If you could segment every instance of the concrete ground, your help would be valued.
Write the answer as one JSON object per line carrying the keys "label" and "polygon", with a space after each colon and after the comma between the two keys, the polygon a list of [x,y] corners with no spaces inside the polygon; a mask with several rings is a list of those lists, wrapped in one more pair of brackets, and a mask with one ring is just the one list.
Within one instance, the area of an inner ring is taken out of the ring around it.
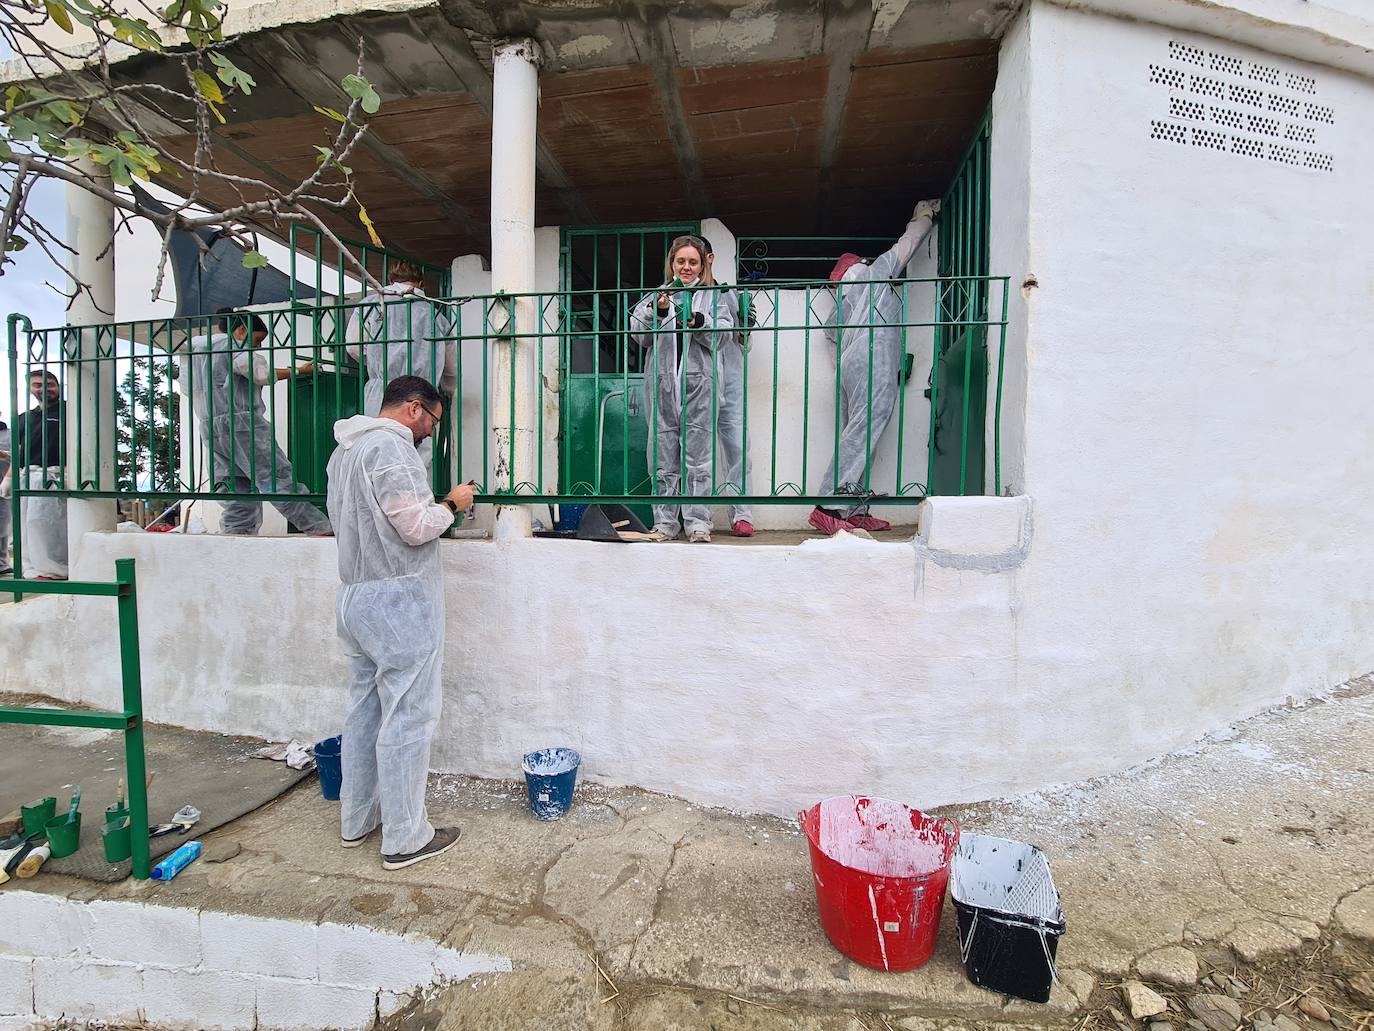
{"label": "concrete ground", "polygon": [[[952,910],[947,905],[934,960],[918,971],[891,975],[855,965],[833,949],[819,927],[804,838],[793,823],[708,810],[637,790],[581,785],[574,811],[559,823],[541,824],[529,817],[521,785],[447,777],[432,781],[431,815],[464,828],[460,846],[445,857],[396,873],[383,872],[374,848],[339,848],[336,804],[324,802],[313,781],[205,839],[238,854],[223,863],[196,862],[170,884],[99,885],[40,875],[25,887],[84,898],[132,897],[262,915],[346,922],[435,937],[448,945],[511,956],[515,971],[444,987],[386,1022],[400,1029],[537,1029],[711,1028],[728,1031],[1061,1027],[1075,1031],[1366,1031],[1374,1022],[1374,698],[1374,680],[1366,677],[1327,701],[1265,714],[1238,727],[1234,735],[1131,773],[1005,802],[947,809],[965,828],[1035,842],[1049,853],[1069,926],[1059,949],[1059,981],[1048,1006],[1017,1002],[971,986],[961,969]],[[1164,1009],[1150,1019],[1134,1019],[1121,984],[1138,976],[1160,996],[1138,998],[1136,1010]]]}

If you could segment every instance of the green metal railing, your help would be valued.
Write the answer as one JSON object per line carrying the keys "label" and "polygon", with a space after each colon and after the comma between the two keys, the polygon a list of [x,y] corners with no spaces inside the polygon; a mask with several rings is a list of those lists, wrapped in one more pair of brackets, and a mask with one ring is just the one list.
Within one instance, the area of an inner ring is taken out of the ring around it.
{"label": "green metal railing", "polygon": [[[147,793],[136,588],[134,559],[116,559],[116,581],[112,583],[97,582],[0,579],[0,589],[14,594],[17,600],[25,593],[116,598],[118,618],[123,708],[119,711],[78,711],[36,707],[0,707],[0,724],[44,725],[120,731],[124,734],[125,765],[132,847],[132,874],[136,879],[147,880],[150,872]],[[15,565],[19,566],[19,554],[16,546]]]}
{"label": "green metal railing", "polygon": [[[638,443],[651,402],[644,381],[660,382],[668,334],[657,324],[635,328],[627,316],[591,326],[575,313],[608,309],[628,313],[646,294],[637,288],[295,306],[257,313],[267,332],[260,348],[234,340],[212,319],[152,320],[35,330],[21,314],[8,320],[12,410],[19,411],[17,388],[35,371],[53,372],[63,387],[62,421],[73,438],[94,440],[39,474],[15,462],[15,497],[41,494],[89,497],[325,502],[324,466],[334,446],[332,422],[362,409],[368,376],[395,358],[389,376],[423,366],[437,371],[452,348],[456,368],[445,423],[430,444],[436,494],[455,482],[476,481],[479,502],[608,500],[625,503],[835,504],[861,498],[878,505],[913,504],[929,493],[909,452],[910,412],[922,384],[912,381],[899,390],[887,435],[874,434],[873,388],[878,377],[893,374],[906,383],[908,351],[939,361],[938,346],[952,334],[994,334],[1006,344],[1006,277],[949,276],[836,284],[827,281],[696,289],[707,312],[730,311],[737,328],[696,334],[709,380],[677,368],[680,425],[711,457],[707,487],[655,494],[653,475],[671,461],[658,453],[656,433]],[[842,332],[869,348],[866,389],[869,451],[861,480],[824,495],[819,490],[823,466],[839,458],[842,403],[836,357],[835,294],[854,290],[895,294],[898,316],[887,321],[872,312]],[[620,420],[610,448],[598,446],[595,477],[572,480],[565,462],[546,463],[546,449],[567,444],[568,426],[552,407],[577,349],[589,343],[615,352],[614,372],[590,376],[602,420]],[[155,475],[148,451],[135,454],[132,482],[117,483],[109,468],[91,459],[118,429],[129,433],[154,417],[155,404],[139,397],[150,379],[194,410],[202,447],[190,447],[177,431],[158,439],[165,459],[176,458],[176,476]],[[724,439],[720,412],[727,384],[721,355],[739,347],[741,424]],[[519,391],[532,398],[533,465],[522,463],[515,432],[496,438],[496,423],[515,423]],[[526,379],[508,376],[502,396],[493,394],[494,372],[520,349],[534,348]],[[722,464],[735,435],[756,468],[752,479],[725,475]],[[883,369],[883,334],[894,340],[900,367]],[[265,384],[286,381],[288,400],[284,416]],[[433,328],[425,339],[411,339],[420,311]],[[671,460],[688,484],[685,449]],[[350,341],[348,327],[368,326],[367,340]],[[967,449],[974,428],[965,420],[959,449]],[[970,478],[957,491],[981,493],[983,484]],[[619,391],[620,404],[610,413],[609,391]],[[987,317],[989,297],[1001,318]],[[976,387],[964,380],[965,401]],[[349,354],[355,343],[364,365]],[[256,370],[261,385],[244,378]]]}
{"label": "green metal railing", "polygon": [[[934,492],[966,494],[969,484],[982,485],[985,475],[985,447],[983,442],[987,407],[988,345],[986,321],[990,300],[985,284],[989,269],[990,157],[990,112],[983,117],[941,202],[937,271],[945,283],[965,279],[978,285],[966,291],[943,289],[938,300],[942,323],[936,337],[936,363],[931,380],[931,421],[928,482]],[[995,418],[993,455],[995,492],[1000,494],[1000,419]],[[941,435],[952,424],[958,424],[958,450],[942,446]],[[995,411],[1000,412],[1003,365],[998,357]]]}

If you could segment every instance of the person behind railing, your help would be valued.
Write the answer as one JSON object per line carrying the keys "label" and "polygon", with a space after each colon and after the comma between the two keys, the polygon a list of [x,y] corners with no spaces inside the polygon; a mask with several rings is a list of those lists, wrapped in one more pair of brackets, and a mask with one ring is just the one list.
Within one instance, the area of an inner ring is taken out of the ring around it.
{"label": "person behind railing", "polygon": [[[10,545],[12,513],[10,504],[0,501],[0,576],[11,575],[13,571],[10,555]],[[10,434],[8,425],[0,418],[0,482],[7,482],[10,466]]]}
{"label": "person behind railing", "polygon": [[[680,236],[673,240],[667,256],[664,285],[643,298],[630,313],[634,341],[650,350],[644,376],[651,436],[646,451],[655,494],[710,497],[713,440],[714,354],[735,323],[705,267],[706,245],[696,236]],[[655,504],[652,539],[660,541],[676,539],[684,523],[691,543],[711,541],[711,509],[704,503],[686,504]],[[684,286],[704,289],[683,290],[674,286],[674,280]],[[681,473],[685,463],[686,483]]]}
{"label": "person behind railing", "polygon": [[[274,368],[262,347],[268,336],[267,326],[256,313],[221,312],[220,333],[196,336],[190,340],[190,391],[193,410],[210,454],[210,484],[226,484],[233,493],[308,494],[310,489],[294,480],[291,462],[278,446],[266,410],[264,387],[293,375],[290,369]],[[262,503],[227,499],[222,503],[221,532],[230,535],[257,535],[262,523]],[[329,519],[309,501],[275,501],[271,503],[300,531],[320,537],[331,533]],[[295,370],[297,375],[309,375],[314,367],[308,363]]]}
{"label": "person behind railing", "polygon": [[435,828],[428,820],[425,803],[430,746],[442,705],[441,675],[445,625],[443,580],[438,539],[472,503],[475,487],[462,483],[437,503],[417,450],[441,422],[444,401],[430,381],[414,376],[399,376],[387,386],[378,418],[361,415],[338,421],[333,430],[338,445],[328,463],[328,509],[337,533],[337,559],[341,583],[336,602],[336,626],[350,670],[350,701],[342,733],[341,843],[346,849],[360,846],[380,826],[383,869],[400,869],[444,853],[458,842],[459,827]]}
{"label": "person behind railing", "polygon": [[[884,281],[898,278],[932,228],[939,201],[919,201],[905,231],[893,247],[869,264],[851,252],[840,256],[829,277],[837,284],[838,372],[840,387],[838,469],[833,459],[822,478],[820,495],[867,494],[866,471],[875,449],[893,414],[900,387],[904,353],[902,324],[908,321],[900,287]],[[870,515],[868,505],[860,502],[841,509],[817,506],[809,517],[810,525],[827,534],[855,528],[873,531],[890,529],[890,522]]]}
{"label": "person behind railing", "polygon": [[[65,406],[58,377],[50,371],[39,369],[30,372],[28,382],[29,391],[37,406],[15,420],[10,468],[0,483],[0,496],[8,500],[12,491],[12,477],[18,471],[24,489],[41,490],[50,484],[62,487],[65,475]],[[25,495],[21,499],[23,577],[40,580],[65,580],[68,575],[67,503],[62,495]]]}
{"label": "person behind railing", "polygon": [[[743,319],[740,313],[740,295],[738,290],[722,288],[721,300],[736,326],[734,333],[723,334],[717,353],[718,395],[716,421],[720,449],[723,460],[719,478],[731,492],[749,494],[752,478],[752,465],[747,453],[745,435],[745,366],[744,353],[748,346],[748,327],[753,324],[752,308]],[[735,536],[747,538],[754,536],[751,505],[735,503],[730,506],[731,529]],[[702,236],[706,249],[706,277],[716,282],[713,248],[709,238]]]}
{"label": "person behind railing", "polygon": [[[436,386],[445,398],[452,398],[457,380],[458,350],[447,311],[425,297],[422,272],[415,263],[398,259],[389,263],[389,286],[365,296],[361,305],[352,311],[346,328],[347,353],[365,366],[366,378],[363,395],[363,415],[378,416],[387,383],[401,375],[416,375]],[[432,463],[432,449],[429,445],[419,451],[427,469]]]}

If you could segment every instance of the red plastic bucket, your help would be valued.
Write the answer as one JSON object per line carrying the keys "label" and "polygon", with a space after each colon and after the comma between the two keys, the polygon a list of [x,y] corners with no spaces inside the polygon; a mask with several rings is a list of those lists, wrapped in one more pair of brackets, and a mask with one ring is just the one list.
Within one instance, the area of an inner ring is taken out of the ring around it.
{"label": "red plastic bucket", "polygon": [[913,970],[927,962],[934,950],[951,861],[958,842],[959,826],[950,819],[929,817],[896,801],[848,795],[828,798],[798,816],[807,837],[822,927],[836,948],[851,959],[870,967],[893,972]]}

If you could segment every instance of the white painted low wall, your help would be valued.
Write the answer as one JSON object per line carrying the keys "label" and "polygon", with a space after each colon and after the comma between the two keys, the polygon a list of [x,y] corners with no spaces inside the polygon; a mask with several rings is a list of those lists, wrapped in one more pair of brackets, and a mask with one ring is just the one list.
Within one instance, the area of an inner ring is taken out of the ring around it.
{"label": "white painted low wall", "polygon": [[[1030,501],[1024,499],[947,499],[927,513],[930,536],[920,543],[882,544],[850,537],[795,546],[616,545],[542,540],[442,543],[448,610],[444,712],[432,755],[436,769],[517,778],[521,754],[538,747],[569,744],[581,751],[591,778],[664,791],[709,804],[789,815],[826,794],[865,790],[931,804],[993,796],[1081,772],[1059,767],[1005,701],[1018,690],[1014,626],[1018,571],[1030,541]],[[147,718],[199,729],[314,740],[337,732],[345,709],[345,669],[334,635],[333,600],[337,583],[333,540],[91,534],[75,577],[108,578],[116,556],[137,558],[145,703]],[[114,612],[108,600],[47,597],[23,601],[0,615],[0,652],[21,657],[0,672],[0,685],[106,706],[119,699]]]}
{"label": "white painted low wall", "polygon": [[0,1028],[11,1031],[63,1023],[138,1025],[211,1031],[292,1031],[318,1028],[365,1029],[403,1008],[418,992],[478,974],[511,971],[509,958],[460,952],[426,938],[397,935],[355,925],[272,919],[175,906],[111,900],[85,902],[12,888],[0,894]]}

